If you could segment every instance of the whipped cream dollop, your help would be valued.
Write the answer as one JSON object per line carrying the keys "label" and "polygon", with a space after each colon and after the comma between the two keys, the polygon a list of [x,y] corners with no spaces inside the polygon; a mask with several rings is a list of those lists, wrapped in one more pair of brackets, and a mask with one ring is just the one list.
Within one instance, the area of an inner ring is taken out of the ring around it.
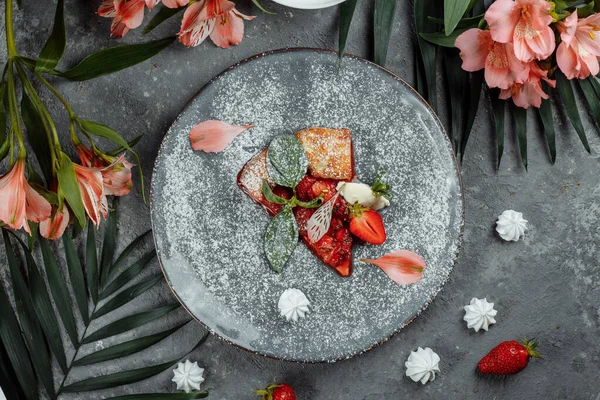
{"label": "whipped cream dollop", "polygon": [[204,380],[203,375],[204,369],[199,367],[197,362],[193,362],[187,361],[178,363],[177,368],[173,370],[174,376],[171,380],[177,384],[177,390],[182,390],[188,393],[194,390],[200,390],[200,385]]}
{"label": "whipped cream dollop", "polygon": [[495,317],[498,311],[494,309],[494,303],[488,302],[486,298],[482,299],[472,298],[469,305],[464,307],[465,313],[464,319],[467,323],[467,328],[473,328],[477,332],[481,329],[488,331],[489,325],[496,323]]}
{"label": "whipped cream dollop", "polygon": [[305,317],[305,314],[309,312],[309,308],[310,302],[304,293],[298,289],[290,288],[282,292],[278,303],[278,307],[282,316],[285,316],[288,321],[292,320],[292,321],[296,322],[301,318]]}
{"label": "whipped cream dollop", "polygon": [[336,189],[339,191],[341,195],[348,203],[353,204],[357,203],[363,206],[378,210],[390,205],[390,201],[383,196],[375,195],[370,186],[360,182],[338,182]]}
{"label": "whipped cream dollop", "polygon": [[506,241],[518,241],[520,238],[528,228],[528,221],[524,219],[522,213],[511,210],[506,210],[498,217],[496,230],[502,239]]}
{"label": "whipped cream dollop", "polygon": [[440,358],[431,348],[427,347],[425,349],[418,347],[417,351],[412,351],[405,363],[406,371],[406,375],[415,382],[420,382],[424,384],[435,379],[435,374],[440,372],[439,364]]}

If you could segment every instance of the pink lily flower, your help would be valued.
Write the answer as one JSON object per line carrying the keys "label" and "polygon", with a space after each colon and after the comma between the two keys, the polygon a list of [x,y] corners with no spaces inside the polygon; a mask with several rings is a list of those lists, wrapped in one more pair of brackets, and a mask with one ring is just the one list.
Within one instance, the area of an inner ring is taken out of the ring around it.
{"label": "pink lily flower", "polygon": [[214,120],[207,120],[193,127],[190,133],[190,141],[194,150],[201,150],[207,152],[219,152],[223,150],[239,135],[246,130],[251,128],[255,125],[251,124],[244,126],[237,126]]}
{"label": "pink lily flower", "polygon": [[0,178],[0,220],[7,226],[16,230],[23,228],[26,232],[31,233],[28,221],[39,222],[50,217],[51,211],[51,206],[49,202],[29,185],[25,177],[25,158],[19,158],[10,170],[10,171]]}
{"label": "pink lily flower", "polygon": [[62,209],[57,209],[52,217],[40,222],[39,229],[41,235],[46,238],[51,240],[55,240],[61,237],[69,223],[70,219],[70,215],[68,209],[63,205]]}
{"label": "pink lily flower", "polygon": [[556,55],[558,66],[568,79],[585,79],[591,75],[597,75],[600,71],[598,59],[600,55],[600,14],[594,14],[586,18],[578,20],[577,9],[572,14],[558,24],[558,28],[561,36],[562,42],[559,44]]}
{"label": "pink lily flower", "polygon": [[108,211],[108,205],[104,189],[101,171],[99,168],[87,167],[77,164],[73,164],[77,181],[79,185],[80,192],[85,210],[91,221],[97,226],[101,223],[101,217],[106,218]]}
{"label": "pink lily flower", "polygon": [[523,83],[515,83],[510,88],[501,90],[499,98],[504,99],[512,98],[515,105],[526,109],[531,106],[539,108],[541,105],[542,99],[547,99],[550,97],[543,90],[541,84],[542,79],[548,83],[552,87],[556,87],[556,81],[548,78],[548,71],[540,68],[535,61],[532,61],[529,66],[529,77],[527,81]]}
{"label": "pink lily flower", "polygon": [[247,16],[236,10],[233,2],[226,0],[201,0],[194,3],[188,7],[184,14],[180,31],[178,35],[181,42],[188,47],[197,46],[201,43],[209,36],[214,43],[219,47],[226,48],[241,43],[244,33],[244,25],[243,20],[251,20],[255,18],[254,16]]}
{"label": "pink lily flower", "polygon": [[395,281],[396,283],[404,285],[416,283],[422,278],[423,272],[426,266],[424,259],[415,253],[407,250],[395,250],[375,260],[369,259],[361,259],[361,261],[373,264],[379,267],[387,274],[389,278]]}
{"label": "pink lily flower", "polygon": [[135,165],[126,161],[123,154],[117,158],[108,155],[102,154],[97,155],[90,149],[81,144],[77,144],[76,150],[84,167],[93,167],[99,169],[101,173],[105,196],[113,195],[118,196],[127,195],[133,187],[131,168]]}
{"label": "pink lily flower", "polygon": [[497,87],[503,89],[507,89],[515,83],[522,83],[528,78],[529,72],[526,64],[518,60],[515,56],[512,44],[508,43],[500,43],[493,40],[490,31],[474,28],[468,30],[456,38],[455,45],[460,51],[460,55],[463,61],[462,68],[467,71],[473,72],[485,68],[485,79],[489,87]]}
{"label": "pink lily flower", "polygon": [[122,38],[127,34],[130,29],[134,29],[140,26],[143,21],[145,6],[151,9],[161,0],[103,0],[97,11],[98,15],[109,18],[113,18],[111,29],[111,34],[116,37]]}
{"label": "pink lily flower", "polygon": [[552,54],[556,46],[554,33],[550,26],[553,17],[549,14],[552,8],[551,3],[545,0],[495,0],[485,13],[485,19],[490,27],[491,35],[494,41],[502,43],[513,43],[516,58],[524,62],[529,62],[535,59],[544,60]]}

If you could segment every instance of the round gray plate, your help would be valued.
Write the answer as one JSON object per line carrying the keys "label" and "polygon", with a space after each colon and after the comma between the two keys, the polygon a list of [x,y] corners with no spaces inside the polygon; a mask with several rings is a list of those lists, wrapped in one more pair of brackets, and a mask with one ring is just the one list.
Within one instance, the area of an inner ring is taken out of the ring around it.
{"label": "round gray plate", "polygon": [[[207,84],[183,111],[165,136],[154,168],[151,207],[155,241],[161,265],[173,291],[189,312],[219,337],[246,350],[279,359],[308,362],[341,360],[362,353],[387,340],[417,316],[431,301],[446,281],[455,261],[462,237],[463,203],[459,171],[448,140],[438,119],[414,90],[393,74],[365,60],[347,56],[338,74],[337,53],[306,49],[289,49],[262,54],[233,66]],[[354,246],[354,275],[350,278],[341,278],[312,255],[302,243],[298,245],[282,274],[278,275],[270,270],[263,253],[263,236],[270,217],[236,186],[236,175],[245,163],[278,135],[290,134],[309,126],[346,127],[352,130],[357,175],[365,182],[371,182],[382,167],[387,170],[386,179],[392,184],[395,195],[392,205],[381,212],[389,238],[383,246]],[[213,154],[192,151],[188,135],[193,126],[209,118],[236,124],[256,123],[256,127],[243,133],[224,152]],[[377,258],[394,249],[409,249],[423,256],[428,264],[423,277],[416,285],[398,286],[375,266],[359,262],[359,258]],[[278,314],[277,303],[280,294],[287,288],[301,289],[311,301],[311,313],[297,323],[288,322]]]}

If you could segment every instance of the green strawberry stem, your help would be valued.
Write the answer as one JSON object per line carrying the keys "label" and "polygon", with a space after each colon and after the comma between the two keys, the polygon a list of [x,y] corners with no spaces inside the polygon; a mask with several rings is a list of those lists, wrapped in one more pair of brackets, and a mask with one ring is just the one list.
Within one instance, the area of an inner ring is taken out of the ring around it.
{"label": "green strawberry stem", "polygon": [[524,336],[523,345],[527,351],[530,357],[543,359],[543,357],[536,350],[539,344],[539,342],[534,338],[530,340],[529,340],[525,337]]}

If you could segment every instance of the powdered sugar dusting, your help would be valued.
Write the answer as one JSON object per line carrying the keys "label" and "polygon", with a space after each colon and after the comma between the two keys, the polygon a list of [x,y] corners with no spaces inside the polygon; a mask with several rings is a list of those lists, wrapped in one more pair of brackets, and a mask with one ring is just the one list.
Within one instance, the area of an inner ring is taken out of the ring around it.
{"label": "powdered sugar dusting", "polygon": [[[387,338],[417,315],[434,297],[448,277],[459,246],[462,226],[462,201],[458,174],[447,139],[425,105],[402,83],[378,68],[361,60],[347,58],[338,75],[336,55],[303,50],[270,54],[240,65],[212,81],[180,116],[167,135],[156,163],[153,180],[152,218],[158,253],[172,287],[189,310],[218,335],[238,345],[262,354],[291,360],[316,361],[342,359],[367,350]],[[389,237],[383,246],[354,246],[354,275],[350,278],[342,278],[315,258],[302,243],[298,245],[282,273],[277,275],[269,267],[263,252],[263,239],[270,217],[237,187],[236,176],[244,164],[268,145],[275,136],[292,133],[310,126],[349,128],[352,132],[357,176],[364,182],[372,182],[379,170],[385,168],[395,195],[392,205],[381,212]],[[256,123],[255,127],[239,136],[222,153],[208,154],[191,150],[188,132],[197,122],[214,118],[231,124]],[[423,277],[417,284],[402,287],[393,282],[377,267],[359,262],[360,258],[376,258],[398,248],[414,251],[428,261]],[[278,315],[277,302],[281,293],[289,287],[300,289],[311,302],[311,314],[292,325]]]}

